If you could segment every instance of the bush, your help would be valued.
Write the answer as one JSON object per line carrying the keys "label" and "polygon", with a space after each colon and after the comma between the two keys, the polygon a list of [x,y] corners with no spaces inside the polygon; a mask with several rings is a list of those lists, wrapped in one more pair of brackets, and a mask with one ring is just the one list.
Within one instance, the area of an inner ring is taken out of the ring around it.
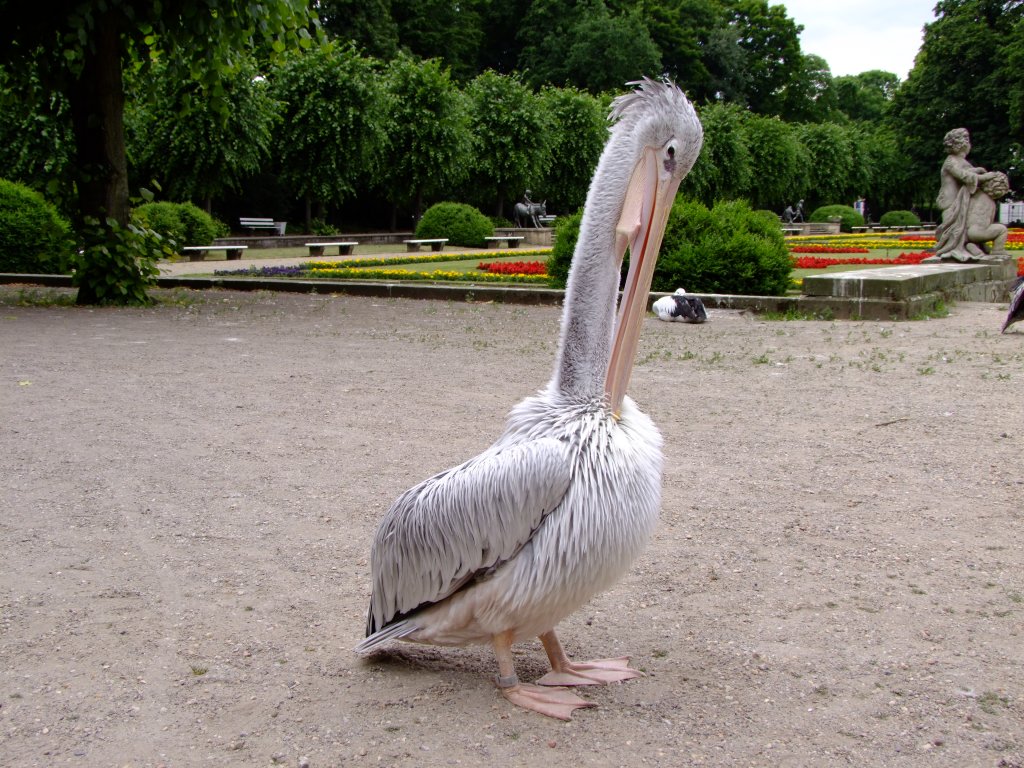
{"label": "bush", "polygon": [[921,222],[918,216],[911,211],[905,210],[895,210],[887,212],[881,216],[879,223],[881,226],[914,227],[919,226]]}
{"label": "bush", "polygon": [[136,226],[154,231],[170,242],[171,246],[177,249],[192,245],[210,245],[218,233],[218,226],[212,217],[204,211],[191,203],[154,202],[145,204],[133,210],[132,221]]}
{"label": "bush", "polygon": [[745,201],[717,202],[710,210],[700,202],[677,199],[670,215],[652,285],[654,291],[671,292],[683,286],[688,292],[751,295],[783,295],[789,287],[792,263],[776,214],[764,211],[753,211]]}
{"label": "bush", "polygon": [[467,247],[483,247],[486,243],[485,238],[492,235],[494,230],[492,223],[487,217],[475,208],[466,204],[447,202],[435,204],[427,210],[418,223],[415,233],[416,237],[421,239],[448,238],[448,244]]}
{"label": "bush", "polygon": [[[711,209],[698,202],[677,199],[670,215],[652,285],[652,291],[672,292],[681,286],[690,292],[759,295],[782,295],[788,290],[792,263],[776,214],[764,211],[753,211],[746,202],[719,202]],[[564,287],[579,231],[582,213],[557,219],[555,245],[547,263],[547,270],[553,287]]]}
{"label": "bush", "polygon": [[68,271],[66,266],[75,249],[70,224],[59,215],[56,208],[44,199],[40,194],[21,184],[0,179],[0,272],[52,274]]}
{"label": "bush", "polygon": [[854,226],[864,226],[865,222],[864,217],[851,206],[841,205],[827,205],[815,209],[811,214],[808,220],[812,222],[828,222],[836,218],[840,219],[840,230],[849,234]]}
{"label": "bush", "polygon": [[582,215],[582,210],[574,214],[557,218],[554,223],[555,234],[553,249],[546,263],[547,272],[551,287],[564,289],[579,232]]}

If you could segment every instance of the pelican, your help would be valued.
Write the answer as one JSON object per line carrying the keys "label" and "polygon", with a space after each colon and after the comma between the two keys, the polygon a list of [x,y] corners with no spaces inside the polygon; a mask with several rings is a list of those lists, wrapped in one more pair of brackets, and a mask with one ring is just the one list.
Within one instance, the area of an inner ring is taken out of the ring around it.
{"label": "pelican", "polygon": [[1001,333],[1005,333],[1012,324],[1024,319],[1024,276],[1020,276],[1011,286],[1009,311],[1001,329]]}
{"label": "pelican", "polygon": [[[408,490],[395,501],[380,523],[371,548],[372,589],[365,638],[354,650],[367,654],[394,640],[443,645],[491,644],[498,664],[496,684],[510,703],[567,721],[575,709],[594,705],[570,691],[567,686],[602,684],[641,676],[624,657],[586,662],[570,661],[555,633],[556,624],[617,581],[644,548],[658,519],[662,477],[661,434],[625,393],[648,300],[654,264],[677,188],[696,160],[702,144],[702,129],[691,103],[674,84],[646,79],[612,102],[610,134],[590,185],[566,290],[555,370],[547,386],[512,408],[502,435],[485,452]],[[536,637],[541,640],[552,669],[534,684],[519,682],[513,663],[512,644]],[[621,266],[626,247],[631,251],[630,266],[616,311]]]}
{"label": "pelican", "polygon": [[655,301],[652,308],[662,321],[684,321],[692,323],[704,323],[707,319],[707,312],[700,298],[695,296],[687,296],[685,289],[679,288],[672,295],[662,297]]}

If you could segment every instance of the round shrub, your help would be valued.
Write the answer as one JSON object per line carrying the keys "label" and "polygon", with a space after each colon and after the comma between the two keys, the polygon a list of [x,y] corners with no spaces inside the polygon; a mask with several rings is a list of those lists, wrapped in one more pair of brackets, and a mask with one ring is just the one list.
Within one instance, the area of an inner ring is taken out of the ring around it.
{"label": "round shrub", "polygon": [[74,245],[70,225],[42,195],[19,183],[0,179],[0,272],[44,274],[52,274],[64,272],[74,249]]}
{"label": "round shrub", "polygon": [[864,217],[851,206],[841,205],[827,205],[815,209],[811,214],[808,221],[821,223],[831,221],[836,218],[840,219],[840,230],[849,234],[854,226],[864,226],[865,222]]}
{"label": "round shrub", "polygon": [[689,292],[749,295],[784,295],[789,286],[792,262],[776,215],[770,212],[752,210],[746,201],[724,201],[716,203],[710,210],[703,203],[677,198],[670,215],[652,285],[652,291],[672,292],[681,287]]}
{"label": "round shrub", "polygon": [[191,203],[154,202],[145,204],[133,210],[132,219],[134,223],[154,231],[169,240],[175,248],[194,245],[210,245],[218,233],[218,226],[212,217],[204,211]]}
{"label": "round shrub", "polygon": [[[652,291],[673,292],[681,286],[690,292],[756,295],[783,295],[789,286],[792,263],[776,214],[752,210],[746,202],[718,202],[711,210],[699,202],[677,199],[670,214],[652,284]],[[547,263],[547,270],[553,287],[564,287],[580,227],[582,212],[556,220],[555,244]]]}
{"label": "round shrub", "polygon": [[474,207],[460,203],[447,202],[435,204],[424,213],[415,230],[415,237],[422,239],[448,238],[448,245],[470,247],[483,247],[486,243],[485,238],[493,234],[493,225],[487,217]]}
{"label": "round shrub", "polygon": [[921,224],[920,218],[916,214],[911,211],[905,210],[895,210],[887,212],[881,216],[879,223],[881,226],[916,227]]}

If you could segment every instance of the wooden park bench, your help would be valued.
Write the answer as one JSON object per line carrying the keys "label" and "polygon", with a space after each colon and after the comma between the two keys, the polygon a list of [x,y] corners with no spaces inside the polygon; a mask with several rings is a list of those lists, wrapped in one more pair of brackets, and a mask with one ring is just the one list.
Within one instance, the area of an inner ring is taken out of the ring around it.
{"label": "wooden park bench", "polygon": [[415,252],[420,250],[422,245],[429,245],[433,251],[442,251],[444,246],[448,242],[448,238],[440,238],[436,239],[416,239],[402,240],[406,245],[408,252]]}
{"label": "wooden park bench", "polygon": [[210,245],[206,246],[188,246],[182,248],[182,255],[187,255],[190,261],[196,262],[204,260],[207,252],[214,251],[225,251],[227,260],[237,260],[241,258],[242,252],[248,248],[248,246],[242,245]]}
{"label": "wooden park bench", "polygon": [[351,255],[354,247],[359,243],[353,241],[351,242],[305,243],[311,257],[324,256],[326,248],[337,247],[339,256],[344,255]]}
{"label": "wooden park bench", "polygon": [[279,222],[269,218],[247,217],[240,217],[239,222],[241,227],[250,231],[261,230],[274,230],[276,234],[284,236],[287,222]]}
{"label": "wooden park bench", "polygon": [[483,238],[489,243],[494,243],[494,246],[501,247],[501,243],[506,243],[509,248],[517,248],[521,241],[525,240],[525,236],[493,236]]}

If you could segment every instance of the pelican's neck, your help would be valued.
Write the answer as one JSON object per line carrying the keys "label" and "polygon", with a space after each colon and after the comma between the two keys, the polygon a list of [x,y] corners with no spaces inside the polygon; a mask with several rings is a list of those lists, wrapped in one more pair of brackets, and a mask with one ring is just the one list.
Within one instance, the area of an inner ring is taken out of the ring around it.
{"label": "pelican's neck", "polygon": [[620,217],[635,159],[630,144],[614,133],[606,146],[594,175],[588,194],[566,287],[558,358],[552,385],[555,390],[574,399],[603,398],[612,344],[620,275],[621,260],[616,257],[616,226]]}

